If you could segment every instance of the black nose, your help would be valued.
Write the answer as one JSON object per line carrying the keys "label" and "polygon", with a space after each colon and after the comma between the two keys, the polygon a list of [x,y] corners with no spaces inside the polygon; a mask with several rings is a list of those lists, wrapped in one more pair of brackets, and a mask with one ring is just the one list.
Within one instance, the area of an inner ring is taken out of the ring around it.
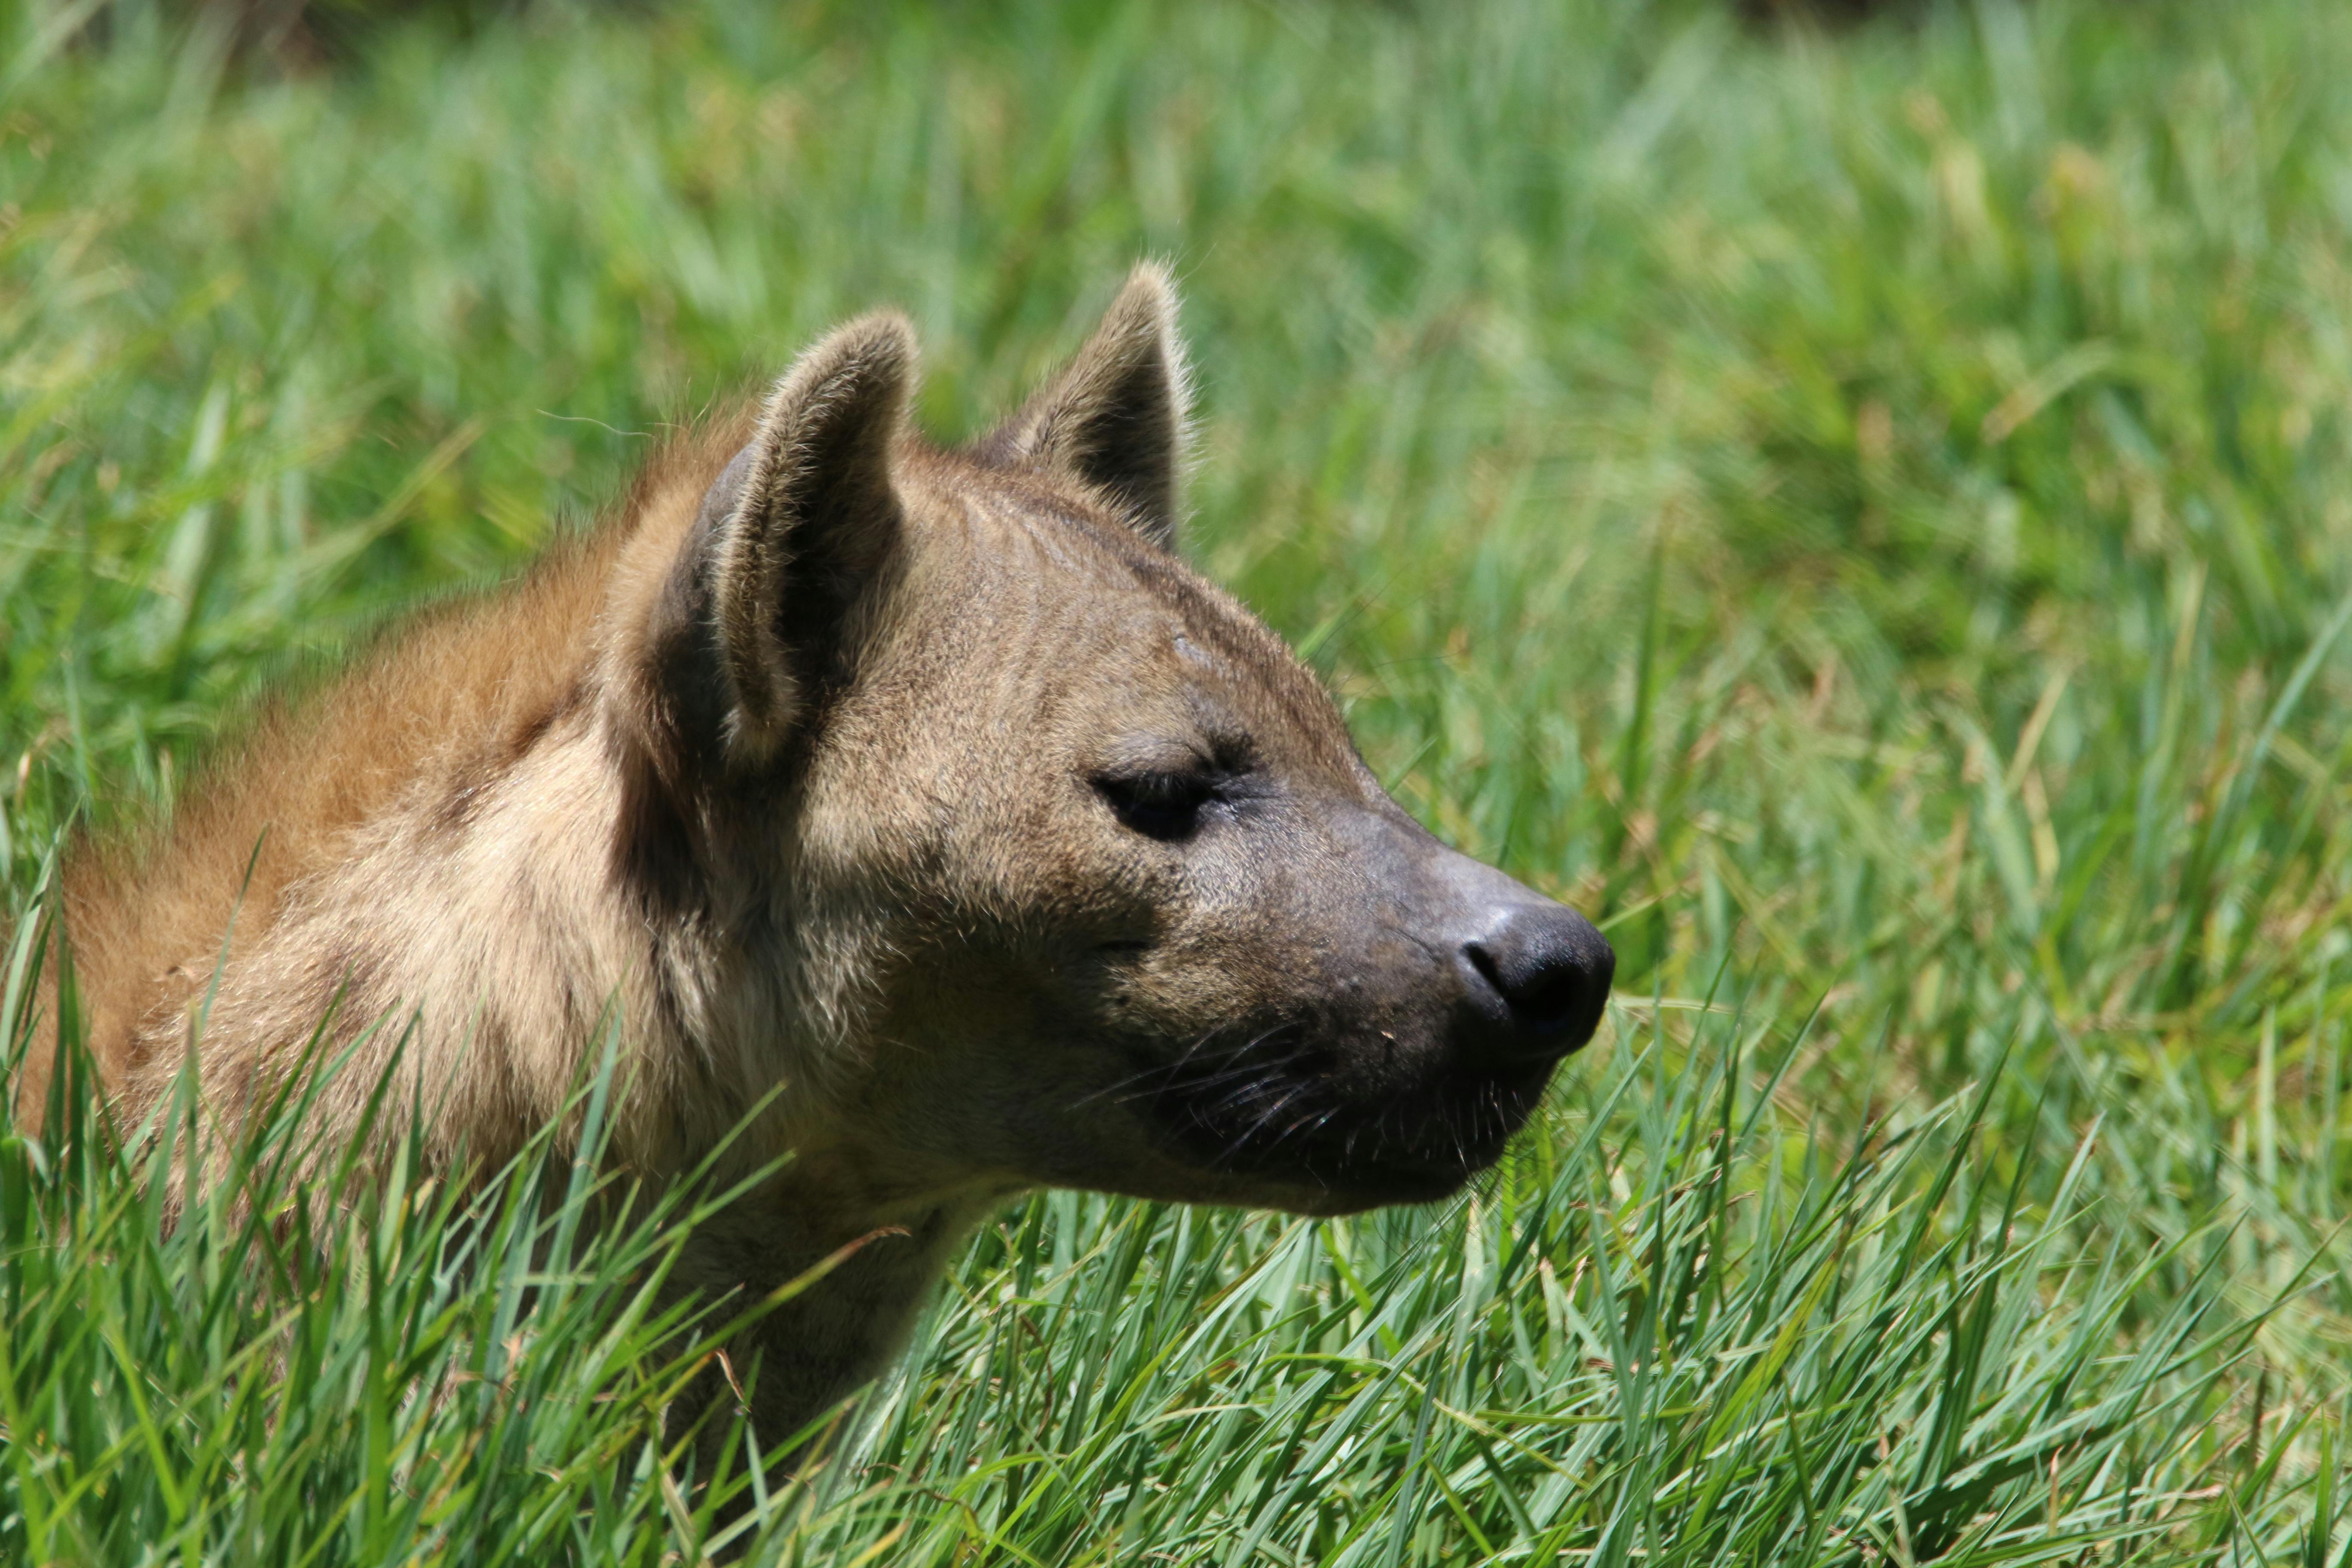
{"label": "black nose", "polygon": [[1596,1029],[1613,978],[1614,951],[1590,922],[1573,910],[1550,901],[1505,905],[1481,934],[1461,944],[1455,962],[1465,991],[1457,1040],[1478,1065],[1494,1070],[1550,1062],[1584,1046]]}

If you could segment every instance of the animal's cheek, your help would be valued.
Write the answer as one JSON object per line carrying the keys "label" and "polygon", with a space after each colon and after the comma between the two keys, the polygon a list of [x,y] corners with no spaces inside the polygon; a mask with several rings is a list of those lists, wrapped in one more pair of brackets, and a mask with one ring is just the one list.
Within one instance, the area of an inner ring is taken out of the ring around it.
{"label": "animal's cheek", "polygon": [[910,857],[897,880],[908,890],[918,923],[1036,952],[1119,941],[1153,939],[1194,902],[1189,867],[1157,845],[1105,830],[1090,820],[1072,825],[1045,816],[943,837],[922,857]]}
{"label": "animal's cheek", "polygon": [[1118,961],[1098,963],[1080,1005],[1105,1030],[1132,1044],[1152,1042],[1181,1047],[1206,1036],[1307,1023],[1328,1013],[1333,971],[1328,952],[1276,922],[1223,919],[1191,921],[1150,949]]}

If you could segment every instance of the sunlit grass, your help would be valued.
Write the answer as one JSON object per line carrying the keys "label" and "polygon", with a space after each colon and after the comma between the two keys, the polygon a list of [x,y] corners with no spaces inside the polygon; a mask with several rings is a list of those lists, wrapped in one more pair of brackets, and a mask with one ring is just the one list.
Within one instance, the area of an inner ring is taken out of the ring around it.
{"label": "sunlit grass", "polygon": [[[809,1562],[1276,1563],[2062,1561],[2329,1561],[2352,1347],[2345,1118],[2352,665],[2352,34],[2319,6],[1990,0],[1828,37],[1744,31],[1712,4],[1496,3],[1475,9],[1207,0],[1192,5],[716,6],[383,29],[334,77],[233,67],[128,8],[105,48],[50,49],[44,5],[6,11],[0,141],[0,842],[21,905],[67,820],[168,796],[240,697],[426,595],[502,570],[607,500],[667,426],[772,371],[824,323],[877,302],[908,308],[927,338],[926,420],[967,434],[1071,345],[1137,253],[1174,259],[1201,366],[1202,439],[1187,550],[1311,652],[1381,775],[1438,831],[1604,920],[1625,962],[1613,1020],[1508,1170],[1456,1208],[1316,1226],[1055,1195],[1008,1215],[964,1263],[902,1372],[844,1420],[832,1459],[768,1501],[760,1550]],[[500,1517],[549,1561],[655,1563],[706,1529],[653,1421],[667,1363],[598,1353],[656,1242],[583,1252],[578,1305],[537,1321],[519,1361],[565,1395],[514,1417],[527,1462],[469,1457],[435,1380],[500,1354],[496,1257],[354,1291],[365,1258],[436,1258],[457,1209],[394,1203],[276,1273],[247,1268],[239,1216],[159,1237],[139,1161],[15,1141],[1,1147],[0,1561],[490,1562],[489,1545],[427,1521]],[[427,1342],[368,1338],[377,1292],[444,1312]],[[278,1376],[298,1341],[346,1376]]]}

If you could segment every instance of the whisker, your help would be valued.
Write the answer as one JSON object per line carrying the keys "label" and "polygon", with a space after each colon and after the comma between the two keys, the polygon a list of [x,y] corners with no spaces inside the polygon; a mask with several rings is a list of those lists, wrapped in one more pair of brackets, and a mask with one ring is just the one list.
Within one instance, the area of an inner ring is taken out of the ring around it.
{"label": "whisker", "polygon": [[1083,1106],[1131,1087],[1155,1076],[1167,1077],[1181,1072],[1203,1046],[1215,1037],[1216,1031],[1212,1029],[1197,1037],[1171,1061],[1149,1066],[1101,1087],[1074,1101],[1074,1106]]}
{"label": "whisker", "polygon": [[1253,1120],[1250,1123],[1223,1152],[1220,1161],[1228,1160],[1243,1149],[1266,1127],[1282,1108],[1306,1090],[1307,1085],[1295,1086]]}
{"label": "whisker", "polygon": [[1335,1107],[1324,1110],[1318,1116],[1311,1108],[1306,1112],[1293,1119],[1265,1147],[1276,1147],[1301,1129],[1311,1124],[1318,1128],[1326,1123],[1336,1111]]}

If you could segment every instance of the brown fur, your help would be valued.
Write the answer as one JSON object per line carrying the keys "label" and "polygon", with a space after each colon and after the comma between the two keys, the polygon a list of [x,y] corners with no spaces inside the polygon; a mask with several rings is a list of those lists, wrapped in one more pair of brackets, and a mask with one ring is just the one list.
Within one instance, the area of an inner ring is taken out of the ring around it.
{"label": "brown fur", "polygon": [[[859,1237],[882,1236],[762,1329],[754,1419],[787,1432],[869,1376],[899,1342],[928,1282],[989,1206],[1038,1184],[1326,1213],[1443,1195],[1497,1152],[1561,1054],[1590,1035],[1608,983],[1606,945],[1574,916],[1432,841],[1378,789],[1318,685],[1264,626],[1172,558],[1186,384],[1167,279],[1143,268],[1071,369],[995,436],[960,454],[928,446],[907,427],[915,344],[896,316],[853,322],[803,356],[758,413],[666,453],[613,519],[502,591],[417,617],[321,690],[270,707],[163,828],[73,855],[63,898],[98,1062],[123,1125],[149,1113],[194,1050],[205,1113],[227,1124],[299,1070],[313,1036],[360,1047],[312,1110],[331,1142],[357,1134],[368,1093],[402,1047],[392,1106],[421,1105],[426,1143],[444,1162],[500,1160],[559,1112],[604,1019],[616,1019],[628,1057],[614,1155],[656,1183],[695,1164],[755,1105],[769,1107],[721,1174],[793,1153],[784,1172],[698,1233],[683,1274],[692,1288],[769,1289]],[[20,1115],[43,1103],[39,1065],[19,1088]]]}

